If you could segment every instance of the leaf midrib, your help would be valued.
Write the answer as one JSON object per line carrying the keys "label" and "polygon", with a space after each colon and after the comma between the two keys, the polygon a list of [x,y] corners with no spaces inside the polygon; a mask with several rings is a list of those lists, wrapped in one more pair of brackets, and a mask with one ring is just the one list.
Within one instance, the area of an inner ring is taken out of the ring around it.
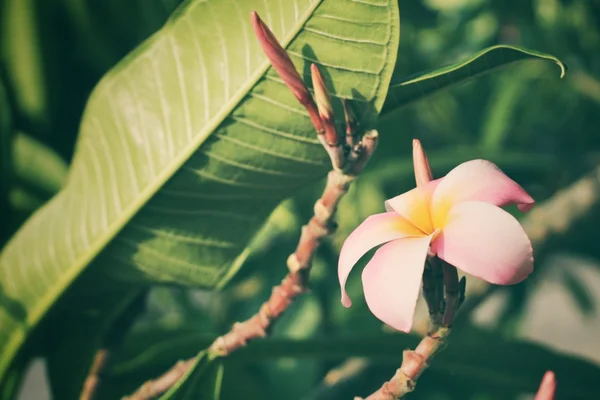
{"label": "leaf midrib", "polygon": [[[211,120],[204,130],[204,135],[200,132],[196,136],[167,167],[155,177],[155,183],[150,184],[140,192],[138,199],[134,201],[122,212],[121,216],[113,221],[105,231],[106,234],[90,246],[88,251],[82,254],[63,275],[61,280],[41,298],[27,315],[25,322],[28,327],[27,331],[34,327],[54,301],[83,270],[85,265],[89,264],[118,233],[126,224],[185,162],[210,135],[205,133],[213,132],[238,105],[265,74],[270,66],[269,60],[265,59],[250,77]],[[2,376],[11,361],[16,350],[24,340],[26,329],[13,329],[13,330],[0,363],[0,376]],[[289,34],[279,41],[285,49],[300,32],[310,17],[323,0],[315,0],[298,20]],[[162,29],[169,29],[170,25],[168,21],[165,27],[154,34],[164,33],[165,35],[151,45],[157,46],[161,41],[168,40],[170,32],[165,33]],[[102,79],[95,90],[102,91],[107,80]],[[189,11],[189,8],[179,15],[179,19],[185,17]],[[152,37],[147,41],[153,41]]]}

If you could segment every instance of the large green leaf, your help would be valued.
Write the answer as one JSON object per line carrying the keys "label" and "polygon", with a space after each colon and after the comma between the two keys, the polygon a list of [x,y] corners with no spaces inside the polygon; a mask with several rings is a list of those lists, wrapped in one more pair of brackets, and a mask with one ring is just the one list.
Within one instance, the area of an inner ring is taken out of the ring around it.
{"label": "large green leaf", "polygon": [[308,117],[270,68],[251,32],[249,11],[258,10],[287,48],[300,71],[306,72],[309,62],[321,64],[333,89],[337,108],[341,97],[353,99],[364,126],[372,126],[384,101],[395,60],[399,38],[399,18],[395,0],[341,0],[251,1],[199,0],[183,3],[162,29],[133,52],[104,77],[92,94],[83,117],[76,152],[66,187],[22,227],[0,256],[0,283],[7,299],[22,306],[24,313],[14,313],[3,300],[0,310],[0,377],[33,329],[60,298],[49,320],[60,317],[65,323],[48,324],[53,331],[49,338],[61,340],[62,335],[87,321],[101,332],[137,286],[160,282],[215,288],[226,282],[244,260],[246,243],[276,204],[304,186],[322,177],[328,168],[327,156],[314,136]]}
{"label": "large green leaf", "polygon": [[519,61],[532,60],[547,60],[559,65],[561,78],[566,74],[566,67],[559,59],[551,55],[519,47],[503,45],[496,45],[480,51],[463,61],[430,71],[423,72],[407,77],[392,80],[382,112],[386,116],[395,110],[439,91],[509,65]]}

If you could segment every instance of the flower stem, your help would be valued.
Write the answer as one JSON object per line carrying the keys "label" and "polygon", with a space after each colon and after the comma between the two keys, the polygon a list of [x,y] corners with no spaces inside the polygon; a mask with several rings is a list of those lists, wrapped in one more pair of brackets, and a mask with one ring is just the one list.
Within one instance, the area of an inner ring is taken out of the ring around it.
{"label": "flower stem", "polygon": [[[291,254],[287,261],[288,273],[280,284],[273,288],[270,298],[262,305],[257,313],[248,319],[242,322],[235,323],[230,331],[216,339],[209,348],[209,352],[217,356],[225,356],[244,346],[249,342],[257,338],[265,337],[274,323],[287,309],[296,297],[308,290],[308,279],[313,257],[319,245],[324,237],[332,233],[334,229],[333,219],[337,206],[356,176],[344,173],[334,168],[328,175],[326,186],[322,195],[316,202],[314,208],[314,214],[307,224],[303,226],[300,238],[295,252]],[[146,382],[125,400],[146,400],[154,398],[165,392],[183,376],[193,364],[193,358],[185,361],[180,361],[158,378]],[[375,146],[364,149],[364,157],[370,158]],[[360,172],[353,168],[352,172]]]}
{"label": "flower stem", "polygon": [[[435,256],[429,256],[423,276],[423,295],[429,308],[430,322],[430,328],[428,333],[421,341],[414,350],[404,350],[402,364],[393,377],[382,385],[379,389],[364,400],[393,400],[400,399],[414,390],[419,377],[427,367],[429,362],[437,353],[443,349],[450,334],[455,315],[463,301],[466,282],[464,277],[459,281],[456,268]],[[363,400],[356,396],[355,400]]]}
{"label": "flower stem", "polygon": [[[223,357],[246,345],[249,341],[267,336],[272,325],[287,309],[296,297],[308,290],[309,275],[314,255],[323,238],[335,231],[334,217],[337,206],[351,184],[362,170],[371,157],[376,147],[378,136],[376,131],[366,132],[353,151],[347,147],[346,143],[339,140],[335,126],[335,120],[330,103],[330,97],[319,70],[314,64],[311,69],[317,90],[318,104],[321,108],[322,116],[318,114],[317,106],[286,52],[277,41],[272,33],[254,11],[251,20],[258,40],[274,68],[298,100],[308,112],[318,137],[331,159],[332,169],[328,174],[326,186],[322,195],[315,203],[313,217],[303,226],[297,247],[287,260],[288,273],[279,285],[273,288],[270,298],[262,304],[257,313],[245,321],[235,323],[230,331],[214,340],[208,351],[214,356]],[[180,361],[158,378],[148,381],[125,400],[145,400],[154,398],[165,392],[183,376],[193,364],[194,358],[184,361]],[[327,134],[324,124],[328,126],[329,140]]]}
{"label": "flower stem", "polygon": [[[440,351],[444,348],[447,339],[452,329],[448,327],[440,326],[435,331],[428,333],[414,350],[404,350],[402,364],[393,377],[382,385],[378,390],[367,397],[364,400],[393,400],[400,399],[407,394],[413,391],[419,377],[427,367],[430,360]],[[356,396],[355,400],[363,400]]]}

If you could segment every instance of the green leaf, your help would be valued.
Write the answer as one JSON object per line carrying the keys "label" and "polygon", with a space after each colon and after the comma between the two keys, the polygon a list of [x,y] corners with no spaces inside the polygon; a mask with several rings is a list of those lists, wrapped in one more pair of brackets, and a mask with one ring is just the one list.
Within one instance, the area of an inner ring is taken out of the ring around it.
{"label": "green leaf", "polygon": [[102,73],[114,65],[130,50],[138,45],[162,26],[169,16],[183,0],[155,0],[133,1],[109,0],[100,2],[92,0],[62,0],[69,18],[76,32],[77,39],[81,40],[81,45],[86,50],[82,56],[88,58],[89,69]]}
{"label": "green leaf", "polygon": [[575,273],[569,269],[564,269],[562,272],[562,278],[561,280],[579,308],[584,314],[589,316],[594,315],[596,310],[594,297],[590,290],[589,286]]}
{"label": "green leaf", "polygon": [[430,71],[423,72],[401,79],[393,79],[381,114],[387,116],[396,110],[406,105],[419,100],[438,91],[442,90],[517,62],[536,59],[550,61],[557,64],[560,69],[560,78],[564,77],[567,67],[557,58],[551,55],[519,47],[503,45],[498,45],[487,48],[460,62]]}
{"label": "green leaf", "polygon": [[3,60],[7,75],[15,91],[15,107],[37,123],[47,122],[48,115],[47,104],[48,95],[45,75],[41,41],[40,26],[37,19],[39,6],[35,0],[4,0],[0,24],[0,42],[1,56]]}
{"label": "green leaf", "polygon": [[53,196],[63,187],[67,180],[68,171],[68,167],[64,160],[51,149],[44,144],[24,133],[18,132],[14,138],[12,155],[15,183],[28,189],[35,194],[46,200]]}
{"label": "green leaf", "polygon": [[223,374],[223,364],[221,360],[215,359],[207,352],[203,351],[197,355],[194,364],[190,369],[170,390],[160,397],[160,400],[176,400],[197,399],[218,400],[220,396]]}
{"label": "green leaf", "polygon": [[[0,77],[0,213],[7,212],[8,200],[8,194],[11,182],[12,174],[12,159],[11,154],[13,130],[12,129],[12,118],[11,111],[4,83]],[[1,237],[3,232],[0,232]]]}
{"label": "green leaf", "polygon": [[[447,347],[431,363],[430,369],[458,380],[494,390],[509,387],[514,391],[535,391],[545,370],[554,370],[558,381],[558,398],[597,398],[597,378],[600,374],[600,367],[589,361],[561,353],[545,346],[525,341],[507,340],[497,333],[483,330],[473,327],[465,327],[452,333]],[[261,363],[280,358],[333,360],[339,361],[351,357],[368,357],[372,362],[391,366],[386,376],[397,366],[403,349],[415,347],[419,340],[416,336],[399,334],[389,335],[378,334],[358,337],[315,338],[304,340],[295,340],[275,338],[254,342],[227,357],[228,363]],[[148,331],[139,333],[130,338],[122,358],[116,359],[110,374],[123,379],[128,375],[135,376],[141,370],[152,371],[156,368],[164,370],[176,360],[194,354],[198,347],[209,345],[213,338],[183,330],[180,334],[172,331]],[[427,378],[426,371],[421,379]]]}
{"label": "green leaf", "polygon": [[[92,94],[83,117],[76,152],[65,188],[29,220],[0,254],[0,282],[7,296],[27,311],[17,316],[1,302],[0,315],[0,377],[39,321],[56,304],[48,320],[69,318],[73,322],[84,314],[95,317],[100,335],[106,327],[106,321],[130,294],[123,282],[133,287],[160,282],[211,288],[222,286],[241,265],[248,252],[244,246],[278,202],[323,176],[330,166],[305,113],[269,66],[252,34],[249,19],[251,9],[260,12],[305,75],[310,62],[321,64],[339,110],[341,97],[353,99],[364,127],[373,126],[385,98],[397,52],[399,29],[397,1],[387,0],[364,0],[353,2],[338,0],[300,0],[289,2],[191,0],[176,10],[165,26],[128,56],[103,78]],[[73,324],[51,323],[54,340],[67,340],[65,332],[73,333]]]}
{"label": "green leaf", "polygon": [[519,74],[503,75],[495,82],[494,89],[491,96],[490,102],[482,119],[481,142],[481,147],[493,151],[501,148],[515,123],[515,116],[519,109],[520,102],[526,101],[527,96],[522,95],[529,89],[528,81],[534,78],[528,74],[522,73]]}
{"label": "green leaf", "polygon": [[65,162],[50,148],[23,132],[18,132],[10,140],[9,154],[6,159],[10,161],[10,186],[7,195],[7,212],[5,229],[3,233],[9,236],[37,209],[60,190],[66,181],[68,168]]}

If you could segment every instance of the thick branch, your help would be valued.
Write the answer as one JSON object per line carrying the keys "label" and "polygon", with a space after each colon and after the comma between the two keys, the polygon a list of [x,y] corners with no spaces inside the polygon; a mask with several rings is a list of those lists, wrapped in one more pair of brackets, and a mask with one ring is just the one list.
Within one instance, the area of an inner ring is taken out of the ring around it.
{"label": "thick branch", "polygon": [[[287,261],[288,273],[280,284],[274,288],[270,297],[260,308],[258,312],[246,321],[235,323],[229,332],[215,340],[208,350],[213,354],[224,357],[252,340],[267,335],[272,325],[297,296],[307,291],[309,274],[315,252],[324,237],[332,233],[334,229],[333,219],[338,203],[371,157],[377,144],[377,131],[367,132],[358,144],[351,148],[339,138],[331,104],[331,99],[322,76],[316,65],[311,65],[311,70],[317,102],[315,102],[287,54],[268,27],[262,21],[254,11],[251,15],[252,25],[261,46],[274,68],[294,95],[308,112],[318,137],[331,160],[332,168],[328,175],[326,186],[322,195],[314,204],[314,215],[302,229],[300,238],[295,252],[290,255]],[[154,398],[165,391],[184,375],[193,363],[193,360],[181,361],[160,377],[147,382],[127,399],[131,400],[142,400]],[[351,121],[347,128],[348,133],[354,137],[356,126],[350,103],[344,106],[345,121]]]}
{"label": "thick branch", "polygon": [[[459,281],[456,268],[435,256],[429,256],[423,278],[423,292],[429,309],[430,321],[430,329],[428,333],[414,350],[404,350],[402,364],[393,377],[382,385],[378,390],[364,400],[393,400],[400,399],[414,390],[417,380],[423,371],[427,368],[429,360],[435,356],[444,346],[456,314],[464,298],[465,282],[464,278]],[[355,400],[361,400],[358,396]]]}
{"label": "thick branch", "polygon": [[[423,338],[415,350],[405,350],[403,353],[403,361],[400,367],[392,378],[383,384],[381,388],[363,400],[396,400],[413,391],[416,385],[417,380],[421,374],[428,366],[428,361],[438,353],[444,346],[451,329],[447,327],[440,327],[436,330]],[[361,400],[358,397],[354,400]]]}
{"label": "thick branch", "polygon": [[[300,238],[296,250],[289,257],[287,261],[288,273],[280,284],[274,288],[270,297],[260,308],[257,313],[245,321],[235,323],[230,331],[224,335],[217,338],[210,347],[208,351],[220,356],[225,356],[246,345],[249,341],[266,336],[272,325],[289,306],[297,296],[307,291],[309,274],[314,255],[323,238],[333,232],[334,228],[333,220],[336,209],[341,199],[373,153],[377,139],[375,131],[366,134],[360,147],[359,156],[345,164],[348,172],[344,172],[335,167],[328,175],[326,186],[322,195],[316,202],[314,206],[314,215],[302,229]],[[125,399],[132,400],[145,400],[155,398],[167,390],[184,375],[193,364],[193,359],[181,361],[160,377],[146,382],[134,393]]]}

